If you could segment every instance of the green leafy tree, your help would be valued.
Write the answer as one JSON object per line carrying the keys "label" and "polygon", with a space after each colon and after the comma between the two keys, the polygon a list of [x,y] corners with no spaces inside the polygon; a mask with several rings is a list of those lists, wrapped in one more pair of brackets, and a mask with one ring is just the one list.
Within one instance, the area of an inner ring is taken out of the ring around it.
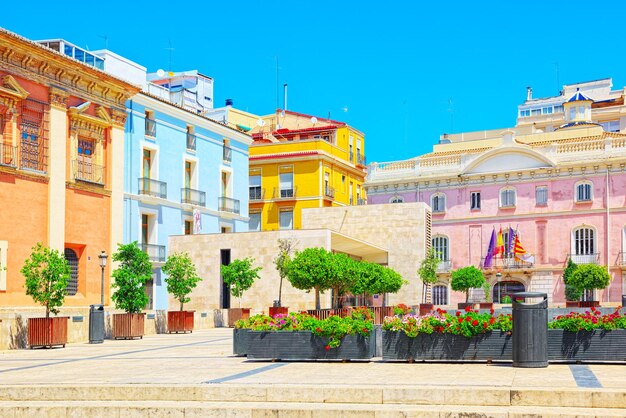
{"label": "green leafy tree", "polygon": [[610,281],[610,276],[606,269],[602,266],[591,264],[583,264],[578,266],[569,279],[568,284],[582,290],[601,289],[607,287]]}
{"label": "green leafy tree", "polygon": [[422,303],[426,303],[426,289],[433,284],[437,282],[437,268],[441,261],[438,256],[437,252],[432,248],[430,248],[427,253],[425,258],[423,259],[417,272],[423,284]]}
{"label": "green leafy tree", "polygon": [[485,281],[482,271],[473,266],[469,266],[453,271],[451,274],[451,286],[453,290],[466,292],[466,303],[469,299],[469,290],[472,288],[478,288],[482,286]]}
{"label": "green leafy tree", "polygon": [[484,294],[485,302],[490,302],[492,301],[491,294],[491,288],[490,284],[486,281],[485,281],[482,286]]}
{"label": "green leafy tree", "polygon": [[121,309],[128,313],[139,313],[144,309],[148,302],[148,297],[145,291],[146,282],[152,277],[152,266],[148,254],[141,250],[136,241],[128,244],[118,244],[118,251],[113,254],[112,260],[120,263],[118,268],[113,271],[112,275],[114,279],[112,286],[115,292],[111,295],[117,309]]}
{"label": "green leafy tree", "polygon": [[253,258],[248,257],[244,259],[235,259],[228,265],[222,265],[221,269],[224,282],[228,284],[232,295],[239,298],[239,306],[241,309],[241,298],[244,292],[252,286],[255,280],[259,278],[258,272],[262,269],[261,267],[251,268],[254,262]]}
{"label": "green leafy tree", "polygon": [[30,256],[25,262],[21,270],[20,270],[25,279],[26,294],[31,296],[34,301],[42,305],[46,308],[46,318],[49,318],[51,312],[56,315],[59,311],[58,308],[62,306],[66,295],[66,290],[71,272],[70,267],[66,259],[58,251],[45,246],[41,243],[37,243],[33,248]]}
{"label": "green leafy tree", "polygon": [[180,303],[180,311],[183,311],[183,305],[191,300],[188,296],[197,285],[201,278],[197,276],[196,268],[187,252],[183,253],[177,253],[169,255],[166,262],[161,270],[169,276],[165,280],[167,287],[167,291],[175,297]]}
{"label": "green leafy tree", "polygon": [[329,278],[336,274],[332,258],[332,253],[322,248],[307,248],[303,250],[295,253],[294,257],[289,261],[287,269],[287,278],[294,288],[307,291],[315,290],[315,301],[316,309],[320,309],[320,302],[319,293],[329,289]]}
{"label": "green leafy tree", "polygon": [[563,281],[565,285],[565,294],[566,300],[571,301],[577,301],[581,298],[583,291],[579,288],[570,283],[571,278],[578,266],[578,265],[573,262],[571,258],[568,258],[567,266],[564,270],[563,275]]}
{"label": "green leafy tree", "polygon": [[291,256],[297,244],[296,240],[290,239],[279,239],[278,242],[279,252],[277,256],[273,261],[280,278],[279,286],[278,305],[280,307],[282,303],[282,285],[283,281],[287,276],[287,270],[288,264],[291,259]]}
{"label": "green leafy tree", "polygon": [[339,253],[332,253],[330,258],[332,264],[329,270],[331,274],[327,278],[327,284],[328,288],[333,290],[333,299],[332,306],[335,308],[340,308],[340,301],[342,296],[349,292],[354,285],[357,279],[356,273],[358,269],[357,265],[359,262],[352,259],[345,254]]}

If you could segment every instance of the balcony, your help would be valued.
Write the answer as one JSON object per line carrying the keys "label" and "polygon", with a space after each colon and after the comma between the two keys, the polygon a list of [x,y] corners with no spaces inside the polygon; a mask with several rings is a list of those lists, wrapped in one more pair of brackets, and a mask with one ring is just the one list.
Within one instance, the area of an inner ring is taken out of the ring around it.
{"label": "balcony", "polygon": [[324,193],[325,197],[332,199],[334,199],[335,195],[335,190],[334,188],[327,185],[326,185],[324,189]]}
{"label": "balcony", "polygon": [[145,119],[145,135],[148,136],[152,137],[156,137],[156,121],[152,119]]}
{"label": "balcony", "polygon": [[186,149],[189,150],[195,151],[196,149],[196,135],[191,133],[187,133],[186,142]]}
{"label": "balcony", "polygon": [[481,268],[484,270],[488,270],[492,269],[497,270],[501,269],[504,270],[522,270],[532,268],[534,264],[530,262],[527,262],[517,258],[509,256],[510,257],[499,258],[501,257],[494,257],[491,262],[491,266],[487,267],[485,265],[485,258],[481,258]]}
{"label": "balcony", "polygon": [[189,188],[181,188],[181,203],[185,203],[205,207],[206,205],[206,193],[202,191],[196,190]]}
{"label": "balcony", "polygon": [[219,211],[232,212],[230,213],[240,214],[240,201],[238,200],[227,197],[218,197],[218,205]]}
{"label": "balcony", "polygon": [[297,187],[295,188],[284,188],[282,189],[274,188],[273,197],[275,199],[292,199],[296,197],[297,193]]}
{"label": "balcony", "polygon": [[264,199],[265,191],[266,190],[259,187],[249,187],[249,200],[252,201],[259,201]]}
{"label": "balcony", "polygon": [[451,260],[441,260],[437,267],[437,273],[447,273],[451,271],[451,269],[452,265]]}
{"label": "balcony", "polygon": [[224,146],[223,151],[223,161],[228,163],[232,162],[232,150],[230,147]]}
{"label": "balcony", "polygon": [[72,160],[72,173],[75,180],[101,185],[104,185],[104,167],[100,165],[92,164],[91,162],[82,160]]}
{"label": "balcony", "polygon": [[167,199],[167,183],[152,179],[143,177],[138,179],[138,194],[143,195],[147,195],[160,198]]}
{"label": "balcony", "polygon": [[626,266],[626,252],[620,252],[618,255],[617,265],[622,266]]}
{"label": "balcony", "polygon": [[357,153],[357,165],[365,166],[366,164],[366,157]]}
{"label": "balcony", "polygon": [[576,264],[599,264],[599,258],[600,254],[598,253],[594,253],[590,254],[568,254],[568,257]]}
{"label": "balcony", "polygon": [[367,200],[362,198],[357,198],[357,205],[365,205],[367,204]]}
{"label": "balcony", "polygon": [[148,254],[150,261],[155,262],[166,262],[166,248],[164,245],[146,244],[142,243],[140,246],[142,251]]}
{"label": "balcony", "polygon": [[3,166],[17,168],[17,148],[9,144],[0,143],[0,166]]}
{"label": "balcony", "polygon": [[355,152],[351,151],[349,153],[349,161],[352,162],[354,161],[354,153]]}

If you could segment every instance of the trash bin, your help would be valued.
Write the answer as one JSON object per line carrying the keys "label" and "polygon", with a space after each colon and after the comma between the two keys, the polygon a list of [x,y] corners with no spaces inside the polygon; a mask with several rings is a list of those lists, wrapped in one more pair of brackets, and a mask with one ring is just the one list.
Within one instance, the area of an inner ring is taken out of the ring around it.
{"label": "trash bin", "polygon": [[621,305],[625,312],[626,312],[626,295],[622,295],[622,305]]}
{"label": "trash bin", "polygon": [[[512,324],[513,328],[512,351],[513,367],[533,368],[548,367],[548,348],[547,341],[548,327],[547,294],[536,292],[520,292],[512,295]],[[524,300],[529,298],[544,298],[540,303],[526,303]]]}
{"label": "trash bin", "polygon": [[105,337],[104,314],[104,306],[99,304],[94,305],[90,305],[89,320],[89,343],[103,343]]}

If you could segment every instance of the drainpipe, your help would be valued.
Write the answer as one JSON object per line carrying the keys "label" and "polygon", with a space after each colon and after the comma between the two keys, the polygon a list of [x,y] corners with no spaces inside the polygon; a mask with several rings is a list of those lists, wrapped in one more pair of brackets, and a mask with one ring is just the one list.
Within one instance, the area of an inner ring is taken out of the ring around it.
{"label": "drainpipe", "polygon": [[[609,204],[610,200],[609,177],[609,167],[607,164],[606,173],[606,225],[607,225],[606,232],[606,251],[607,249],[606,261],[607,271],[610,276],[610,242],[610,211]],[[607,302],[611,301],[610,300],[610,290],[611,282],[609,282],[609,286],[607,288]]]}

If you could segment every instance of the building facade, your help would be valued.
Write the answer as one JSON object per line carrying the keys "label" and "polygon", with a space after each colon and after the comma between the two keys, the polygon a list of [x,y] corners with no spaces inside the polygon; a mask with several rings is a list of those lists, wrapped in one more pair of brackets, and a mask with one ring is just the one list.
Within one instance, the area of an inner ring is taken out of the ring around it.
{"label": "building facade", "polygon": [[[518,126],[510,130],[487,131],[443,136],[432,152],[409,160],[370,164],[366,186],[370,204],[413,202],[425,202],[431,206],[433,214],[432,246],[442,261],[439,266],[439,282],[432,289],[432,301],[436,304],[447,305],[462,301],[464,295],[450,290],[450,271],[472,264],[482,268],[490,285],[491,296],[496,303],[512,291],[525,290],[547,292],[551,303],[564,303],[563,270],[569,257],[576,263],[593,263],[607,266],[612,281],[607,288],[584,296],[607,303],[619,303],[626,288],[624,277],[626,234],[626,134],[619,132],[624,125],[623,110],[624,90],[610,91],[610,83],[605,81],[566,86],[558,99],[528,99],[519,109]],[[506,244],[510,235],[515,234],[529,257],[517,258],[509,246],[491,262],[485,262],[492,236],[501,232]],[[472,296],[477,300],[483,298],[482,290],[477,289]],[[547,100],[553,108],[542,117]],[[535,118],[528,124],[526,118]]]}

